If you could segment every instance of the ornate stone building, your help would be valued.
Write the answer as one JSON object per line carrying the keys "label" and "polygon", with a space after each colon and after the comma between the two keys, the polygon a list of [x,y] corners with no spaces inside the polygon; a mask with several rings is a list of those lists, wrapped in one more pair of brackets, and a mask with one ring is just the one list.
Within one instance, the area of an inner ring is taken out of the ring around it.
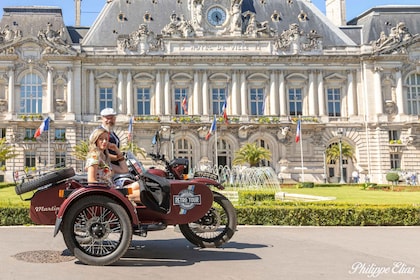
{"label": "ornate stone building", "polygon": [[[420,6],[382,6],[371,9],[345,24],[343,0],[327,0],[327,18],[309,0],[103,0],[104,8],[91,27],[65,26],[60,7],[5,7],[0,23],[0,133],[19,153],[18,157],[3,162],[0,172],[6,180],[11,180],[14,170],[64,164],[82,170],[83,164],[72,157],[73,146],[85,139],[99,123],[99,111],[105,107],[112,107],[118,111],[118,133],[126,142],[129,119],[134,117],[133,142],[151,152],[151,140],[156,131],[160,130],[165,141],[162,148],[166,155],[188,157],[192,167],[215,164],[231,166],[234,152],[247,142],[255,142],[271,151],[272,159],[264,164],[272,167],[281,177],[291,180],[322,181],[325,176],[331,181],[341,175],[348,182],[354,169],[376,182],[384,182],[386,173],[393,168],[420,173],[419,111],[420,107]],[[325,162],[325,149],[342,141],[354,149],[354,159],[344,158],[341,165],[339,161]],[[35,140],[33,134],[46,116],[51,118],[49,130]],[[217,120],[217,131],[209,140],[205,139],[215,115]],[[301,142],[295,143],[297,119],[301,119]],[[225,107],[229,120],[227,125],[221,117]]]}

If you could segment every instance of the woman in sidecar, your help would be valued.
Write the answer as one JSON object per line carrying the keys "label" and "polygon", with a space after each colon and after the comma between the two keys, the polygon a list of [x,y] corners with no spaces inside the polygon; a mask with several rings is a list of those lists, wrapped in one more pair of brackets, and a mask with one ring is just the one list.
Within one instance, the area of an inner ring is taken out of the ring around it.
{"label": "woman in sidecar", "polygon": [[[114,185],[113,178],[114,174],[128,173],[129,170],[123,154],[115,144],[109,142],[109,132],[103,128],[98,128],[92,132],[89,138],[89,151],[87,155],[86,164],[85,168],[87,172],[87,179],[89,184],[100,183],[104,183],[108,185]],[[129,187],[134,191],[128,195],[129,199],[135,202],[140,202],[140,186],[138,182],[134,182],[124,187]],[[108,149],[116,152],[119,161],[119,165],[114,165],[110,160]]]}

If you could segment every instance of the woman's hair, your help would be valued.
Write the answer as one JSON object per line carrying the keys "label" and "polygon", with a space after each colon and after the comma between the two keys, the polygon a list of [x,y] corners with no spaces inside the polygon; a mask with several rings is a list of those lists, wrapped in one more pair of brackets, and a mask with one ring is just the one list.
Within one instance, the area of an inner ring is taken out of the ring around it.
{"label": "woman's hair", "polygon": [[[100,151],[99,150],[96,144],[97,141],[100,136],[104,133],[110,134],[109,133],[106,129],[105,129],[101,127],[94,130],[91,134],[89,138],[89,152],[91,153],[95,153],[99,154]],[[109,154],[107,149],[106,148],[104,152],[106,156],[108,159]]]}

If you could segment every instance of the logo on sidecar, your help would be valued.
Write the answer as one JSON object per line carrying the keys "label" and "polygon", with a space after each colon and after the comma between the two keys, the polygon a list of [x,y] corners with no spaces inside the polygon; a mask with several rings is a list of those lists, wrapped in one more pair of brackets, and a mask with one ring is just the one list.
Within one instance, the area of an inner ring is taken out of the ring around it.
{"label": "logo on sidecar", "polygon": [[201,195],[198,195],[194,194],[194,190],[195,186],[194,185],[190,185],[187,189],[180,191],[178,195],[174,195],[173,200],[173,204],[175,205],[179,205],[181,209],[180,214],[184,214],[187,212],[186,211],[190,210],[196,206],[197,205],[201,205]]}

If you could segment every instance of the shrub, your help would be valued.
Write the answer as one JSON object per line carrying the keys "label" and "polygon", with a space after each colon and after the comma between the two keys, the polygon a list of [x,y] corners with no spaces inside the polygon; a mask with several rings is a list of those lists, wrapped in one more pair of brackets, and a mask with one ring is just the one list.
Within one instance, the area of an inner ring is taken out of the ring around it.
{"label": "shrub", "polygon": [[399,181],[399,174],[394,172],[390,172],[386,174],[386,180],[390,182],[393,182],[394,184]]}

